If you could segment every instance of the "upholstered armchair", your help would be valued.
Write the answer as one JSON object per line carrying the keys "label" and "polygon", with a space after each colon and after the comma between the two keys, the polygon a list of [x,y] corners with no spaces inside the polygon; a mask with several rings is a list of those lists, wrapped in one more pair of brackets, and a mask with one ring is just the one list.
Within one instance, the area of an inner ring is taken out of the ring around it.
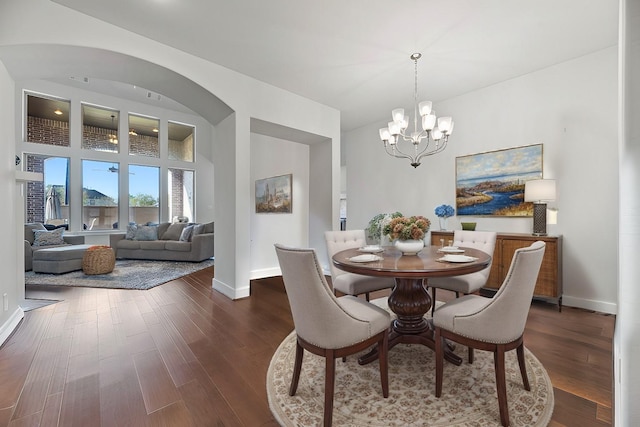
{"label": "upholstered armchair", "polygon": [[443,371],[444,339],[452,340],[469,347],[469,363],[473,362],[473,348],[493,352],[500,417],[503,426],[509,425],[505,370],[505,352],[516,349],[517,356],[524,387],[528,391],[530,390],[525,363],[523,334],[535,286],[545,250],[545,242],[537,241],[530,246],[516,250],[508,273],[504,282],[492,299],[476,295],[466,295],[445,304],[435,311],[433,318],[435,330],[436,364],[436,397],[440,397],[442,393]]}
{"label": "upholstered armchair", "polygon": [[[478,272],[459,276],[445,277],[429,279],[427,283],[431,288],[432,299],[433,303],[432,308],[432,314],[433,316],[436,298],[436,288],[446,289],[455,292],[457,297],[461,294],[470,294],[479,290],[486,284],[490,273],[492,260],[486,268]],[[481,250],[493,257],[497,233],[493,232],[459,230],[455,230],[453,245],[460,247],[468,247]]]}
{"label": "upholstered armchair", "polygon": [[369,301],[370,292],[391,288],[395,285],[394,279],[385,277],[373,277],[346,272],[334,266],[331,259],[335,253],[343,250],[362,247],[366,245],[365,230],[348,230],[346,231],[325,231],[325,237],[329,259],[333,289],[348,295],[356,295],[365,294],[366,300]]}
{"label": "upholstered armchair", "polygon": [[388,398],[388,330],[390,323],[390,316],[386,311],[362,299],[349,295],[336,298],[325,279],[313,249],[301,249],[291,248],[276,244],[275,246],[293,318],[297,340],[293,374],[289,393],[292,397],[296,393],[301,370],[304,350],[325,358],[326,363],[324,410],[324,426],[330,426],[332,422],[333,401],[335,374],[335,360],[364,350],[377,343],[383,396]]}

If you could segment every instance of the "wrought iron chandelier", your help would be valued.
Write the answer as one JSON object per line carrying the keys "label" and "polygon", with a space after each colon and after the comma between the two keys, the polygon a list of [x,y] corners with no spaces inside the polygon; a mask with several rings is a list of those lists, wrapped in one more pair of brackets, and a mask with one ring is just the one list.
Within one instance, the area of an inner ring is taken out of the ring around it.
{"label": "wrought iron chandelier", "polygon": [[[414,103],[414,132],[408,132],[409,116],[404,115],[404,108],[399,108],[392,110],[392,121],[388,123],[388,127],[379,129],[380,137],[388,154],[395,157],[409,159],[414,168],[420,165],[420,161],[423,157],[435,154],[443,151],[452,132],[454,124],[451,117],[443,117],[437,118],[433,110],[431,101],[425,101],[418,103],[418,60],[423,56],[419,53],[413,53],[409,58],[414,61],[415,72]],[[405,152],[400,147],[398,142],[409,142],[413,147],[409,146],[410,152]],[[421,131],[418,126],[418,114],[421,118]]]}

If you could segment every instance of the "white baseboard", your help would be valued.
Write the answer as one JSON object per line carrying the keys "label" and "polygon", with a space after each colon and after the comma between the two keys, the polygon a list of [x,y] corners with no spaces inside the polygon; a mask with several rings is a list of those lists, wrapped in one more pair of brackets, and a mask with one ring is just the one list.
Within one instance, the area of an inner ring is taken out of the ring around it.
{"label": "white baseboard", "polygon": [[248,297],[250,296],[250,286],[248,285],[244,287],[238,289],[231,286],[214,278],[212,281],[212,285],[213,289],[221,293],[229,298],[233,300]]}
{"label": "white baseboard", "polygon": [[282,275],[281,271],[279,267],[273,267],[275,268],[271,268],[256,270],[252,270],[250,273],[250,280],[260,279],[270,277],[280,276]]}
{"label": "white baseboard", "polygon": [[15,329],[23,318],[24,316],[24,312],[21,307],[17,307],[13,314],[9,318],[4,324],[0,325],[0,345],[2,345]]}
{"label": "white baseboard", "polygon": [[567,306],[581,308],[594,311],[611,314],[617,314],[617,304],[613,303],[595,300],[592,300],[564,295],[562,299],[562,305]]}

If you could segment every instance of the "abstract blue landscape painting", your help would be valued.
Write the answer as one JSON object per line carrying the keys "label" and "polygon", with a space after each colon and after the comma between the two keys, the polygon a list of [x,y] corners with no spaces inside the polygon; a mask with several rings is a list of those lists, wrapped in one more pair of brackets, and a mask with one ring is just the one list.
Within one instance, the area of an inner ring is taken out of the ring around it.
{"label": "abstract blue landscape painting", "polygon": [[493,216],[533,216],[533,203],[524,202],[524,190],[525,182],[532,179],[541,179],[543,170],[542,163],[542,144],[531,145],[469,155],[456,158],[456,206],[458,215]]}

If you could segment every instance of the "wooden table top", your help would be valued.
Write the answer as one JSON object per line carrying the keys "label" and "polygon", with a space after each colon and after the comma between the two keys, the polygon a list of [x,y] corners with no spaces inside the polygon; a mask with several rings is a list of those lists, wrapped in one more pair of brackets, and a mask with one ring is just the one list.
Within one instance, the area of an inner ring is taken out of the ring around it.
{"label": "wooden table top", "polygon": [[464,255],[477,258],[475,261],[461,263],[455,262],[437,261],[446,254],[438,252],[439,248],[435,246],[427,246],[418,254],[414,256],[403,256],[401,252],[392,246],[384,246],[382,252],[373,254],[382,258],[381,260],[363,263],[350,261],[349,258],[365,254],[357,249],[349,249],[336,253],[332,258],[333,265],[347,272],[373,276],[412,278],[445,277],[467,274],[479,271],[487,267],[491,260],[491,256],[482,251],[471,248],[459,247],[465,250]]}

